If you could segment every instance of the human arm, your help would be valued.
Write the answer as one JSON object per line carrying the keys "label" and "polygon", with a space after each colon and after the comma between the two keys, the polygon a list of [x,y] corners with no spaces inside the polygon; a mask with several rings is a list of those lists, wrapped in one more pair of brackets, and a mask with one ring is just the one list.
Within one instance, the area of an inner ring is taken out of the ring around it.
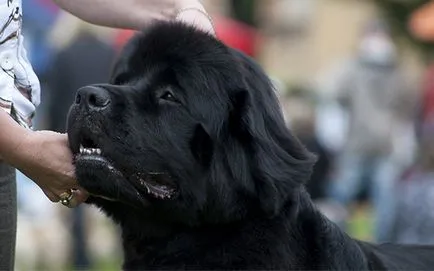
{"label": "human arm", "polygon": [[14,161],[19,160],[18,156],[21,156],[14,151],[19,148],[18,147],[24,140],[28,136],[30,131],[16,124],[16,122],[4,111],[0,109],[0,126],[2,131],[0,134],[0,158],[11,164],[13,160]]}
{"label": "human arm", "polygon": [[[0,155],[5,161],[18,169],[35,182],[44,192],[51,201],[58,201],[60,194],[72,188],[78,188],[74,176],[74,169],[71,152],[68,146],[67,136],[49,131],[42,131],[34,132],[23,128],[18,125],[4,112],[0,109],[0,126],[3,130],[0,134]],[[59,6],[80,18],[92,23],[106,26],[139,29],[156,20],[168,20],[175,19],[189,23],[214,34],[212,23],[199,1],[195,0],[121,0],[55,0]],[[74,198],[81,203],[87,195],[79,190]],[[25,71],[32,71],[31,65],[27,65]],[[39,84],[34,77],[35,86]],[[28,63],[27,58],[22,61]],[[21,77],[27,79],[26,75]],[[35,97],[40,95],[36,93]]]}
{"label": "human arm", "polygon": [[157,21],[166,21],[176,19],[194,25],[199,28],[208,32],[214,33],[213,25],[203,6],[199,0],[105,0],[54,0],[58,6],[85,21],[98,25],[139,30],[145,27],[150,23]]}

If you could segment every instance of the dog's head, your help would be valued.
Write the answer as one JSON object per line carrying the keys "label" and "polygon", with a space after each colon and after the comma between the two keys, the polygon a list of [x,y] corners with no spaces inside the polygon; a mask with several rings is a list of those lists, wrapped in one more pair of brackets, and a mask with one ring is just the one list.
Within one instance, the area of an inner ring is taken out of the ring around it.
{"label": "dog's head", "polygon": [[152,210],[169,215],[172,219],[193,223],[228,220],[234,220],[253,214],[275,214],[286,201],[290,200],[309,176],[314,159],[299,143],[286,128],[279,105],[270,81],[261,69],[247,57],[227,47],[211,36],[181,24],[158,24],[138,35],[127,45],[115,67],[110,84],[87,86],[79,89],[68,119],[68,130],[70,145],[74,153],[78,180],[91,193],[111,200],[130,204],[145,212]]}

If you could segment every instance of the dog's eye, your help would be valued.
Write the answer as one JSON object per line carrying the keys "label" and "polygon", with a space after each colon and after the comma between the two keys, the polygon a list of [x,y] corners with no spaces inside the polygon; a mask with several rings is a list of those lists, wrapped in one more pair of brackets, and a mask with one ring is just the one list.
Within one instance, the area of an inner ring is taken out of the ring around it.
{"label": "dog's eye", "polygon": [[178,102],[178,101],[175,97],[172,92],[168,91],[166,91],[161,94],[160,99],[163,100],[171,102]]}

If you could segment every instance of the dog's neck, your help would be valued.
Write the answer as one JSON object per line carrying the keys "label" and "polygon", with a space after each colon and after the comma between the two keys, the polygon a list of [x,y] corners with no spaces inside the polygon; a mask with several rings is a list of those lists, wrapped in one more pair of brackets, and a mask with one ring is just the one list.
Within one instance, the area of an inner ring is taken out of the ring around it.
{"label": "dog's neck", "polygon": [[[345,251],[354,250],[356,254],[360,253],[358,245],[335,225],[322,215],[314,206],[306,192],[302,191],[299,195],[298,203],[295,207],[292,201],[285,205],[279,215],[267,219],[261,218],[245,220],[241,223],[232,223],[195,227],[190,227],[178,225],[163,225],[141,218],[125,221],[126,228],[121,225],[123,232],[123,243],[125,255],[125,269],[132,269],[136,267],[154,269],[177,268],[181,265],[200,265],[201,259],[190,258],[190,255],[204,255],[204,262],[208,263],[214,259],[207,259],[207,253],[214,255],[221,255],[221,259],[216,258],[215,268],[224,267],[219,264],[227,253],[236,257],[244,248],[237,248],[238,242],[248,246],[250,253],[251,260],[258,258],[264,249],[271,249],[276,246],[267,245],[279,243],[288,249],[288,255],[293,255],[292,259],[304,259],[308,262],[291,262],[290,265],[303,265],[320,267],[322,262],[330,262],[337,254],[344,253],[342,244],[346,242]],[[314,259],[306,259],[306,251],[319,251]],[[276,233],[276,235],[262,236],[266,232]],[[257,232],[257,236],[252,239],[251,232]],[[267,251],[271,255],[279,251]],[[171,259],[170,264],[166,259]]]}

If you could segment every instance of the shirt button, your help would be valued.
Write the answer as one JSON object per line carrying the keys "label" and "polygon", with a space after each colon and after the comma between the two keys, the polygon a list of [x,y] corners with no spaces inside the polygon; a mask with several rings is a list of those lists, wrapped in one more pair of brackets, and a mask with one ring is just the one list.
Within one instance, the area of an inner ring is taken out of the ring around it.
{"label": "shirt button", "polygon": [[1,63],[1,65],[0,63],[2,69],[7,71],[12,70],[13,66],[13,62],[10,53],[5,53],[2,58]]}

